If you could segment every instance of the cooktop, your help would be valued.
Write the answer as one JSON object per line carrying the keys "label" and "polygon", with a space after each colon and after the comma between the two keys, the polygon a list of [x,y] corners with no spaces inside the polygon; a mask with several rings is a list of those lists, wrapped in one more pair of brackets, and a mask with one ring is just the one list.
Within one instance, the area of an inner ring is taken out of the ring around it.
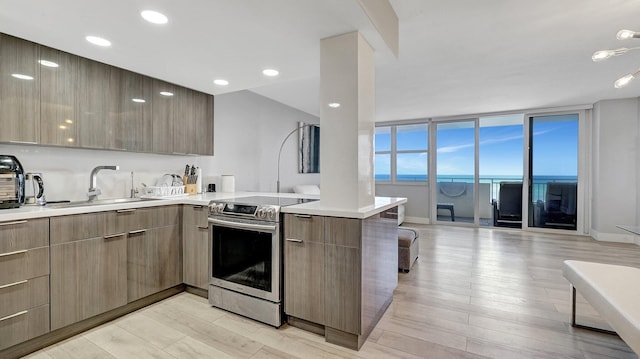
{"label": "cooktop", "polygon": [[319,199],[301,198],[290,198],[267,196],[253,196],[249,197],[238,198],[231,200],[221,200],[220,202],[254,205],[266,205],[287,206],[310,202],[316,201]]}

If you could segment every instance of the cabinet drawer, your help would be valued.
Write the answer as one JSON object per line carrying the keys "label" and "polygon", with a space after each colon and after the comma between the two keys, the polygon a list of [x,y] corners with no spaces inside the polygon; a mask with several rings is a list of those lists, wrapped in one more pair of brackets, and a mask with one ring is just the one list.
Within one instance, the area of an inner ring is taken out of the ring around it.
{"label": "cabinet drawer", "polygon": [[42,247],[40,248],[24,250],[0,254],[0,286],[49,274],[49,247]]}
{"label": "cabinet drawer", "polygon": [[321,216],[315,216],[292,214],[286,214],[284,219],[285,233],[285,240],[290,239],[314,242],[324,242],[324,224],[325,218]]}
{"label": "cabinet drawer", "polygon": [[43,247],[49,245],[49,218],[40,218],[38,219],[8,221],[0,222],[0,254],[10,252],[32,248]]}
{"label": "cabinet drawer", "polygon": [[171,206],[154,207],[131,209],[125,209],[116,211],[116,215],[117,221],[120,225],[125,231],[133,231],[168,226],[176,225],[180,223],[180,205],[173,205]]}
{"label": "cabinet drawer", "polygon": [[120,233],[125,231],[124,225],[118,219],[114,210],[109,212],[99,212],[65,216],[55,217],[51,217],[51,245],[61,244],[78,240],[101,237],[105,235]]}
{"label": "cabinet drawer", "polygon": [[3,303],[0,307],[0,317],[4,317],[17,312],[49,303],[49,276],[42,276],[36,278],[15,282],[0,286],[0,303]]}
{"label": "cabinet drawer", "polygon": [[204,205],[183,205],[183,223],[185,227],[202,227],[200,228],[208,227],[208,206]]}
{"label": "cabinet drawer", "polygon": [[47,333],[49,330],[49,305],[43,305],[38,307],[18,312],[8,316],[0,317],[0,350]]}

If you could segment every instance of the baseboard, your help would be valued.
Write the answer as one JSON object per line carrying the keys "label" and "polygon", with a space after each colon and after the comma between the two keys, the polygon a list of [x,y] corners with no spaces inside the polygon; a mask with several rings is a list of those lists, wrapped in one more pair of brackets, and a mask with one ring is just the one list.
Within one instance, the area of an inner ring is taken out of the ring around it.
{"label": "baseboard", "polygon": [[632,234],[631,233],[627,234],[612,233],[600,232],[594,229],[590,229],[590,234],[593,239],[600,241],[607,242],[626,243],[630,243],[640,245],[640,237]]}
{"label": "baseboard", "polygon": [[430,224],[430,220],[429,218],[421,217],[413,217],[405,216],[405,219],[403,223],[425,224]]}

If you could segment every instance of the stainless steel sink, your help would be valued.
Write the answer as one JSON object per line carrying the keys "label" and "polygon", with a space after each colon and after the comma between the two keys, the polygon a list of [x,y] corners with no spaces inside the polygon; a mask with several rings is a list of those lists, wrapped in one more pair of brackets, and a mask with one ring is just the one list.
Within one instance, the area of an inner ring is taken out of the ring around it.
{"label": "stainless steel sink", "polygon": [[134,203],[144,201],[152,201],[157,199],[149,198],[117,198],[113,199],[107,199],[88,201],[90,200],[64,203],[48,204],[45,206],[48,208],[68,208],[89,206],[106,205],[111,204],[115,204]]}

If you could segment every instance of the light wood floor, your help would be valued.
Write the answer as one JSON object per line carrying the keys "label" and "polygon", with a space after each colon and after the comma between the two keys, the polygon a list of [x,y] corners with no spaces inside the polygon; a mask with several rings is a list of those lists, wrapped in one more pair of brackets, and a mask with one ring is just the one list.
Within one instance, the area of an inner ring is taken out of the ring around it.
{"label": "light wood floor", "polygon": [[[640,246],[602,243],[584,237],[527,233],[514,230],[479,229],[444,226],[412,226],[420,232],[420,257],[409,274],[399,274],[399,283],[393,302],[375,330],[359,352],[353,351],[325,343],[323,338],[286,325],[279,330],[208,306],[205,299],[186,293],[180,294],[33,354],[31,358],[344,358],[638,358],[618,337],[572,328],[569,324],[569,287],[561,273],[561,263],[565,258],[640,266]],[[606,325],[583,299],[579,298],[578,319],[584,323],[602,326]]]}

